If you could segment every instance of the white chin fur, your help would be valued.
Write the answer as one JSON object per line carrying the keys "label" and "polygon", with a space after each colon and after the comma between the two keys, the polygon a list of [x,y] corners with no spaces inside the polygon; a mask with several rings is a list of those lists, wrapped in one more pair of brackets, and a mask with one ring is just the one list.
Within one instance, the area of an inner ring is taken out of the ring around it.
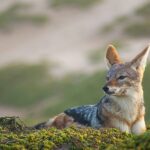
{"label": "white chin fur", "polygon": [[115,93],[111,95],[116,96],[134,96],[134,92],[136,95],[136,90],[133,88],[124,89],[119,87],[109,87],[109,91]]}
{"label": "white chin fur", "polygon": [[117,96],[121,95],[122,91],[121,93],[121,88],[113,86],[114,87],[110,87],[109,85],[109,91],[115,94],[111,94],[113,95],[117,95],[115,96],[119,95]]}

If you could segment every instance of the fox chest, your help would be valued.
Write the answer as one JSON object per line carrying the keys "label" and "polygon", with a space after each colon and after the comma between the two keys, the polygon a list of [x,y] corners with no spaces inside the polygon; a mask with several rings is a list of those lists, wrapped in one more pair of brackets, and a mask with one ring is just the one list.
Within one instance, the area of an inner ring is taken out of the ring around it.
{"label": "fox chest", "polygon": [[139,107],[140,105],[139,103],[132,101],[125,101],[123,100],[118,103],[117,103],[113,101],[108,102],[104,102],[103,105],[102,109],[103,113],[106,118],[106,121],[105,121],[108,126],[112,126],[112,127],[117,123],[115,122],[119,123],[117,122],[124,124],[125,124],[131,127],[134,121],[137,119],[138,115],[140,115],[141,111],[144,111],[140,109],[143,109]]}

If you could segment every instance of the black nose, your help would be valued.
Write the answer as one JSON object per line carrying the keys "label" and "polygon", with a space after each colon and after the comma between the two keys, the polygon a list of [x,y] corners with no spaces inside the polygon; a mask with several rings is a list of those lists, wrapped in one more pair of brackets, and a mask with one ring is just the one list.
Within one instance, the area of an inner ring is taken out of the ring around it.
{"label": "black nose", "polygon": [[109,88],[106,86],[104,86],[103,89],[106,93],[107,92],[109,91]]}

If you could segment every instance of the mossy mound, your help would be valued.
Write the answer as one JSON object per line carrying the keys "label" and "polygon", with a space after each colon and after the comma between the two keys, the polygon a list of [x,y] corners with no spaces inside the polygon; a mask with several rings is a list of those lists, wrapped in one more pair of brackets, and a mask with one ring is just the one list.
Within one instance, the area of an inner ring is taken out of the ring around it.
{"label": "mossy mound", "polygon": [[[16,126],[16,130],[13,126],[13,130],[6,123],[6,127],[5,125],[0,123],[0,149],[9,150],[26,150],[24,149],[30,150],[34,149],[35,150],[45,150],[58,149],[65,150],[70,149],[75,150],[79,149],[80,150],[86,150],[105,149],[109,150],[120,149],[150,149],[150,131],[148,131],[142,135],[138,136],[133,135],[131,134],[123,133],[115,129],[104,129],[98,130],[87,127],[85,128],[80,128],[72,127],[61,130],[60,130],[53,128],[49,129],[35,130],[32,128],[28,128],[23,126],[22,128],[18,130],[18,126]],[[8,118],[9,122],[11,118]],[[1,121],[5,118],[1,119],[0,120]],[[19,128],[21,125],[20,123]]]}

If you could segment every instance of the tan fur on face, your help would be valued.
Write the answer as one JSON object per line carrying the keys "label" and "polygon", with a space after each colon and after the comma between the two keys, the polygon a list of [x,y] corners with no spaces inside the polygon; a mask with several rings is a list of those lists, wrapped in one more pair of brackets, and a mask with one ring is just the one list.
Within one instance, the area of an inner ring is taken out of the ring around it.
{"label": "tan fur on face", "polygon": [[113,45],[109,45],[107,51],[106,55],[106,59],[107,59],[110,65],[112,65],[118,63],[122,63],[122,62],[119,55],[117,51]]}
{"label": "tan fur on face", "polygon": [[116,86],[117,84],[117,80],[114,79],[110,81],[106,84],[109,86],[109,85],[112,86]]}

